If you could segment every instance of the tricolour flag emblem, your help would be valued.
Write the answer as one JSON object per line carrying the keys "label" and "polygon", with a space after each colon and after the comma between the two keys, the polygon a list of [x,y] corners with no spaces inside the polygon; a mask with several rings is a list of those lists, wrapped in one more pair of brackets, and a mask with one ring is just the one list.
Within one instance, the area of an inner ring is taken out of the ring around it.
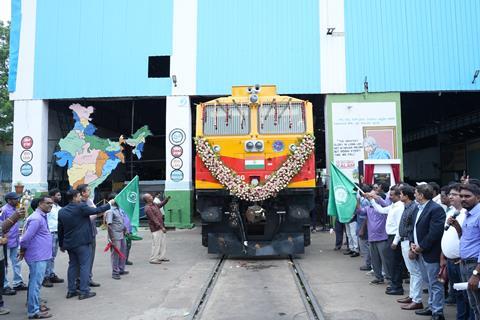
{"label": "tricolour flag emblem", "polygon": [[263,157],[248,157],[246,158],[245,159],[245,169],[264,169],[265,167],[265,161]]}

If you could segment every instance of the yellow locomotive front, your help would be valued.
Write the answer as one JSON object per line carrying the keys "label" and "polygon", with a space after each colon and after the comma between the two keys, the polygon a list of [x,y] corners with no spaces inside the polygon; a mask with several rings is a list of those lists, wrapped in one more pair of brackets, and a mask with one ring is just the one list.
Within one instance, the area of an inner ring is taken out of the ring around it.
{"label": "yellow locomotive front", "polygon": [[291,97],[277,95],[275,86],[255,86],[250,87],[242,86],[233,87],[232,96],[219,98],[197,105],[196,149],[197,147],[195,181],[197,209],[202,219],[202,244],[208,247],[210,253],[220,253],[234,255],[269,255],[302,253],[310,241],[309,224],[309,213],[314,206],[315,170],[312,106],[309,102]]}

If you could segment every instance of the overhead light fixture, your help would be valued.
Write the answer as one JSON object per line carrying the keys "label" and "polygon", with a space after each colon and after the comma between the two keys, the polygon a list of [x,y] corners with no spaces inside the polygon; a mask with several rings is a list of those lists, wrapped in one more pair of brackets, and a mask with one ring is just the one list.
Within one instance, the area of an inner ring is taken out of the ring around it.
{"label": "overhead light fixture", "polygon": [[476,69],[473,77],[472,83],[473,85],[476,81],[476,80],[480,73],[480,71],[478,68],[477,71]]}
{"label": "overhead light fixture", "polygon": [[336,27],[329,27],[328,29],[327,27],[327,31],[326,35],[333,35],[335,28]]}

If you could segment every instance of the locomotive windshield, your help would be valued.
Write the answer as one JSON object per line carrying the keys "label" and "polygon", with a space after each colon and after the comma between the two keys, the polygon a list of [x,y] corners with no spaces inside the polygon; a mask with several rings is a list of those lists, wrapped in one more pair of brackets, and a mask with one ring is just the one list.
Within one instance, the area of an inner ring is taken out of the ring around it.
{"label": "locomotive windshield", "polygon": [[248,104],[209,104],[211,105],[204,105],[202,118],[203,120],[203,131],[204,135],[244,135],[250,132],[249,123],[250,125],[250,112]]}
{"label": "locomotive windshield", "polygon": [[299,102],[291,103],[277,103],[274,101],[271,103],[264,103],[260,105],[258,120],[259,133],[264,134],[286,134],[301,133],[305,132],[306,127],[305,118],[305,112],[303,103]]}

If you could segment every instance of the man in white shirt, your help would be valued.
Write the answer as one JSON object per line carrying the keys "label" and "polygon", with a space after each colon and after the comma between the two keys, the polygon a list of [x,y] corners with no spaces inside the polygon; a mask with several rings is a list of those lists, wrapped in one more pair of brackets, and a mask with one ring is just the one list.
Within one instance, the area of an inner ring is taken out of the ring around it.
{"label": "man in white shirt", "polygon": [[[445,230],[441,241],[442,253],[440,264],[442,266],[447,265],[448,274],[449,280],[453,283],[457,283],[461,282],[460,265],[460,236],[455,227],[449,225],[448,222],[449,217],[453,217],[458,221],[459,225],[462,225],[466,216],[466,210],[462,207],[460,195],[460,183],[449,185],[448,191],[448,195],[451,205],[446,214]],[[469,319],[469,314],[473,312],[469,307],[468,298],[465,291],[461,291],[453,290],[452,293],[454,296],[457,308],[457,319]]]}
{"label": "man in white shirt", "polygon": [[402,282],[402,269],[401,271],[402,252],[398,244],[401,238],[396,236],[404,208],[404,203],[400,199],[401,190],[399,186],[394,186],[390,189],[389,194],[392,204],[386,207],[382,207],[374,201],[371,202],[373,207],[380,213],[387,214],[386,226],[385,227],[388,238],[388,245],[385,250],[384,253],[386,260],[387,272],[390,276],[390,284],[385,293],[391,295],[403,295],[404,293]]}
{"label": "man in white shirt", "polygon": [[42,283],[43,287],[53,287],[53,283],[63,283],[64,279],[59,278],[55,273],[54,268],[54,263],[58,250],[59,243],[58,240],[58,213],[61,208],[59,204],[62,198],[61,193],[59,189],[53,189],[49,191],[49,195],[54,203],[51,210],[47,215],[47,221],[49,230],[52,236],[52,258],[47,262],[47,266],[44,279]]}

